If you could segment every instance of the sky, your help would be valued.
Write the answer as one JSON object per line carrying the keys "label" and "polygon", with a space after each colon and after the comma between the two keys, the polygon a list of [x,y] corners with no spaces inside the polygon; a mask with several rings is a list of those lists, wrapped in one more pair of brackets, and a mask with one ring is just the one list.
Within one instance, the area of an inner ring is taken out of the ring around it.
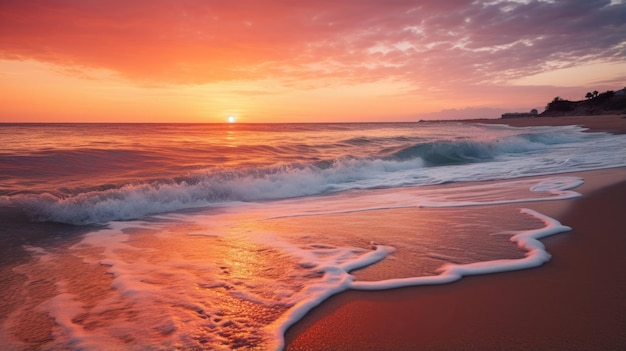
{"label": "sky", "polygon": [[573,100],[583,99],[587,91],[617,90],[626,87],[626,0],[444,0],[437,1],[371,0],[177,0],[0,0],[0,122],[226,122],[229,115],[239,122],[347,122],[496,117],[505,112],[541,111],[556,96]]}

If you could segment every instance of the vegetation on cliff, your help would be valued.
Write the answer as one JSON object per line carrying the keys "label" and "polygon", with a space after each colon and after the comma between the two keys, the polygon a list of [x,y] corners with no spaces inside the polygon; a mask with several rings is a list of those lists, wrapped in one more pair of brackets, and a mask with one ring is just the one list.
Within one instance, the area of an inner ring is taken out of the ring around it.
{"label": "vegetation on cliff", "polygon": [[607,91],[603,93],[599,93],[598,91],[588,92],[585,100],[575,101],[566,100],[556,96],[554,100],[547,104],[546,109],[538,116],[593,115],[620,114],[626,114],[626,88],[616,91]]}

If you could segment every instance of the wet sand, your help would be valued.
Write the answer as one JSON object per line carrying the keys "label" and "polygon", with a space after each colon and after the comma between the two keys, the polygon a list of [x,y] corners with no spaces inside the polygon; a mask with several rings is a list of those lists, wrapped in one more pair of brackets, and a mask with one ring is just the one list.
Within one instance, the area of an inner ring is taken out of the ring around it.
{"label": "wet sand", "polygon": [[578,125],[587,128],[591,131],[611,132],[618,134],[626,134],[626,115],[598,115],[594,116],[572,116],[550,117],[519,118],[499,119],[486,119],[460,120],[456,122],[470,123],[503,124],[519,127],[538,126],[555,126]]}
{"label": "wet sand", "polygon": [[[626,168],[579,173],[586,183],[576,190],[584,196],[575,200],[520,204],[553,217],[574,229],[570,232],[559,234],[542,240],[553,260],[538,268],[520,271],[468,277],[452,284],[398,289],[377,292],[347,291],[329,299],[288,330],[286,336],[287,350],[611,350],[626,349],[626,234]],[[610,131],[618,133],[626,131],[626,119],[619,116],[594,116],[590,117],[545,117],[554,123],[573,122],[596,131]],[[509,125],[550,125],[542,118],[506,120]]]}

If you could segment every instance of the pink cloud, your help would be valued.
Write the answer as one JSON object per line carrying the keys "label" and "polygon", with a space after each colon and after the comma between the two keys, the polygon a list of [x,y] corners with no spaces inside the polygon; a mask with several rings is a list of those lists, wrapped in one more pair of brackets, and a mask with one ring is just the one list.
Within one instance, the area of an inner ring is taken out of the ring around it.
{"label": "pink cloud", "polygon": [[360,82],[393,79],[423,86],[488,82],[497,82],[547,70],[546,62],[561,62],[566,66],[592,60],[620,61],[624,59],[624,39],[626,35],[626,4],[609,5],[610,0],[532,1],[526,4],[509,1],[496,2],[464,1],[330,1],[209,1],[202,0],[158,1],[4,0],[0,5],[0,59],[29,59],[69,66],[110,69],[132,79],[148,82],[183,83],[203,83],[230,80],[277,78],[288,82],[327,77],[335,80]]}

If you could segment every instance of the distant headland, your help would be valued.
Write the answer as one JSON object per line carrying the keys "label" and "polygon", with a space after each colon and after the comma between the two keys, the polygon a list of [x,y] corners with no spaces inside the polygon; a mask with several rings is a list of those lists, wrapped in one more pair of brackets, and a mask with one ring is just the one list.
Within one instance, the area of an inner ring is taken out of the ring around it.
{"label": "distant headland", "polygon": [[613,115],[626,114],[626,88],[615,91],[610,90],[602,93],[595,91],[587,93],[584,100],[574,101],[563,99],[557,96],[550,102],[547,105],[544,112],[540,113],[534,109],[529,112],[523,113],[518,112],[512,113],[506,113],[502,115],[502,119],[536,117],[582,116],[607,115]]}

